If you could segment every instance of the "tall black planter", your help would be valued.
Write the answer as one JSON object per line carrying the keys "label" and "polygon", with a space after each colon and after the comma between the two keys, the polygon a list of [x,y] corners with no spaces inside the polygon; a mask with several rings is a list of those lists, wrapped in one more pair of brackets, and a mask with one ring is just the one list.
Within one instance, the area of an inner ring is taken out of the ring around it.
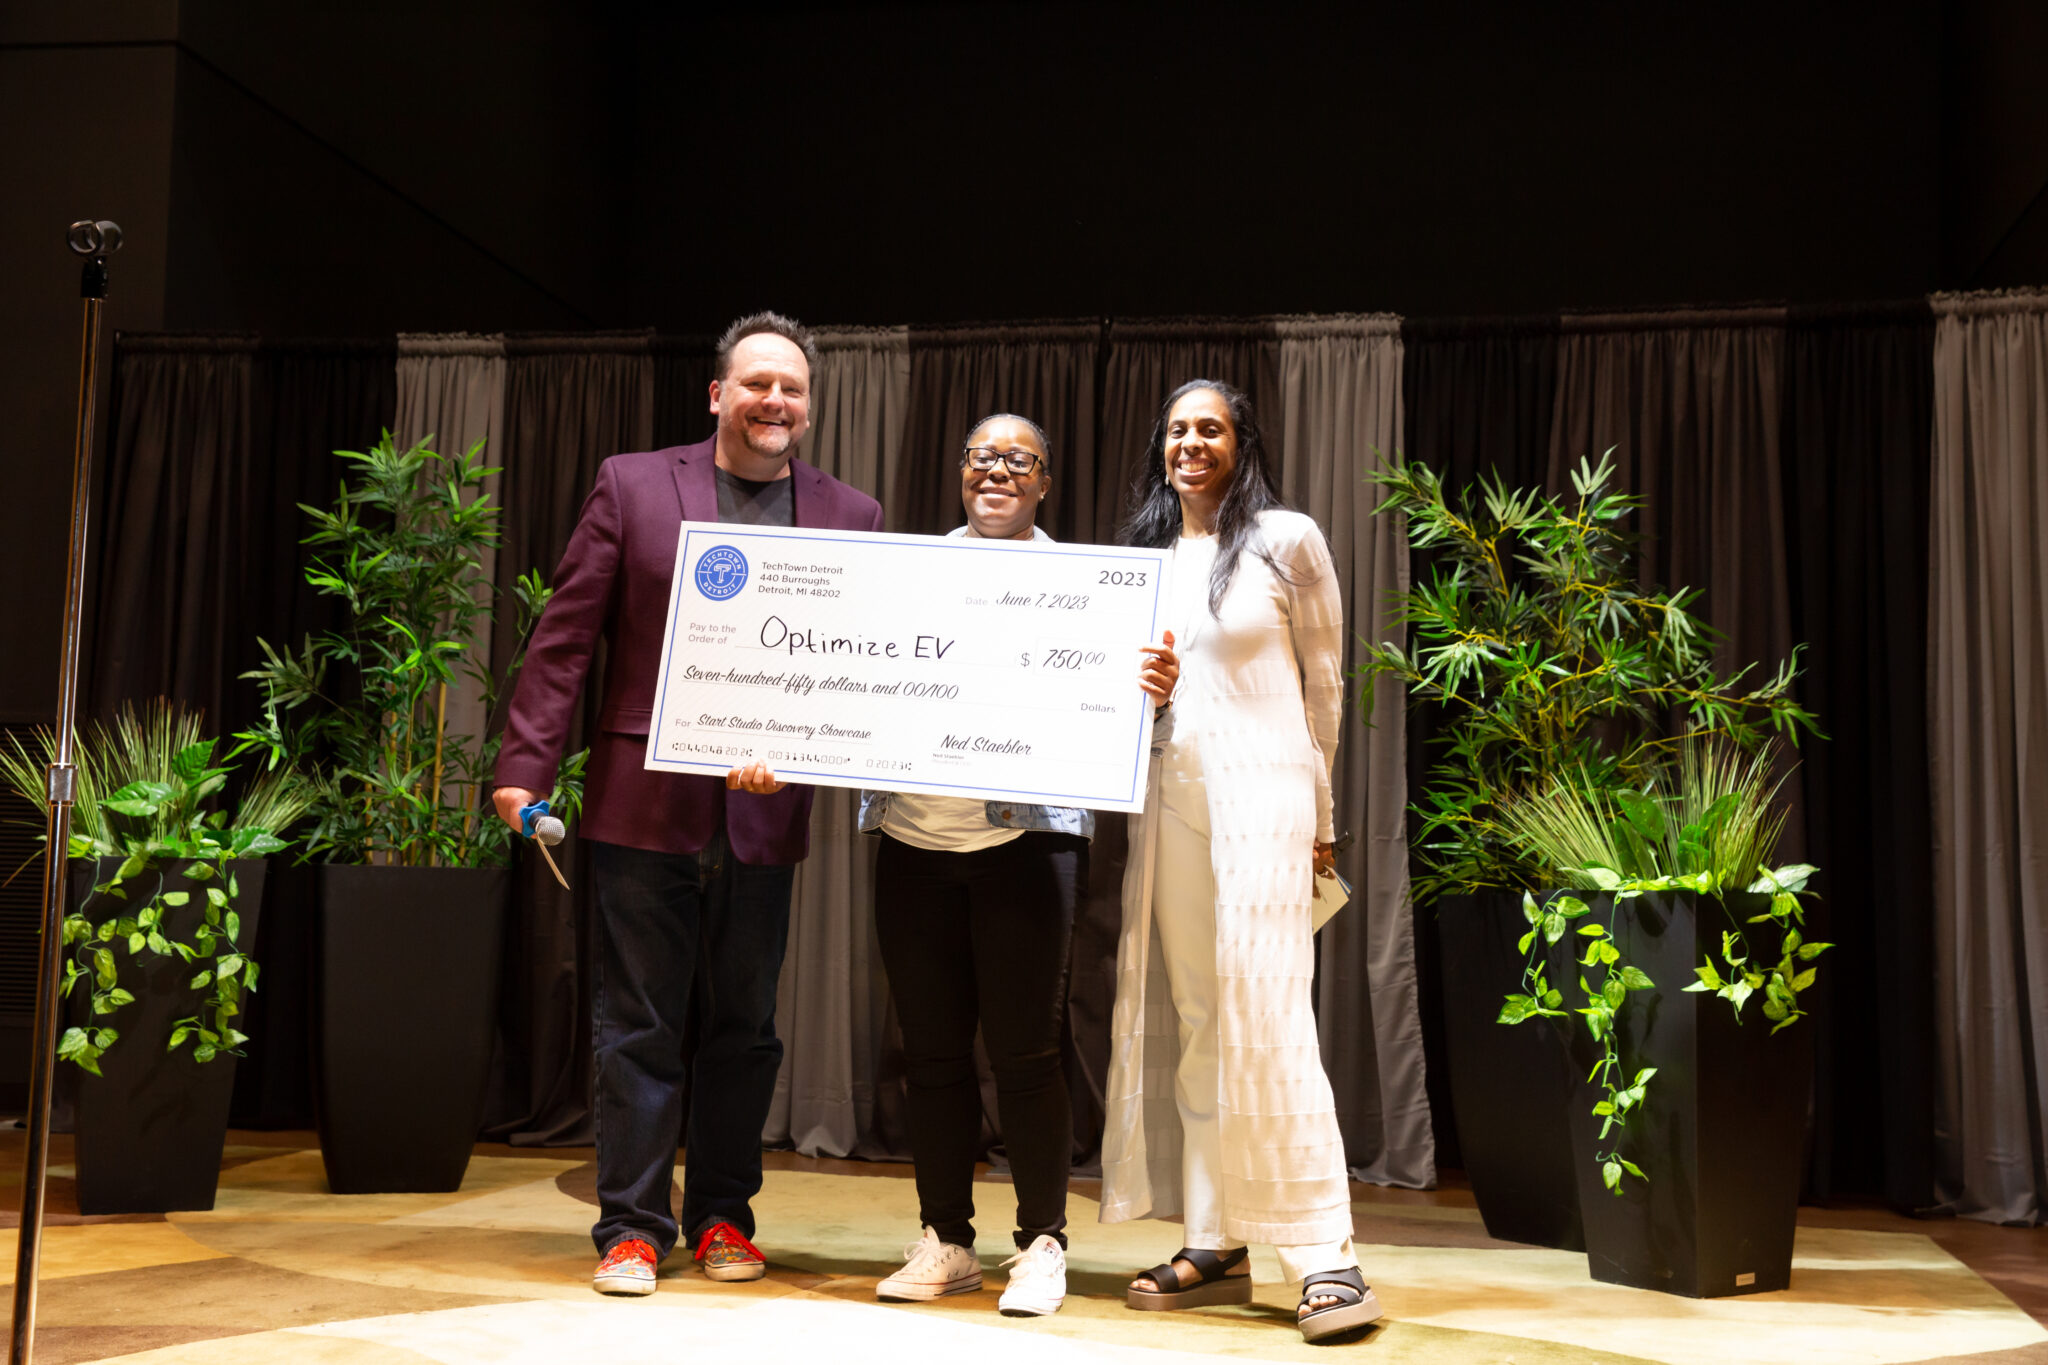
{"label": "tall black planter", "polygon": [[[1812,1067],[1814,1023],[1806,1019],[1773,1036],[1760,993],[1745,1005],[1739,1024],[1728,1002],[1706,993],[1684,993],[1704,959],[1719,964],[1723,930],[1748,929],[1755,960],[1777,960],[1777,930],[1742,923],[1768,906],[1767,897],[1728,895],[1728,908],[1690,893],[1665,893],[1624,901],[1614,929],[1623,962],[1641,967],[1656,984],[1656,991],[1634,993],[1617,1018],[1617,1039],[1625,1071],[1656,1066],[1644,1106],[1631,1118],[1621,1149],[1646,1173],[1647,1182],[1624,1177],[1620,1195],[1607,1191],[1595,1160],[1600,1122],[1589,1111],[1603,1095],[1585,1078],[1601,1051],[1583,1027],[1572,1028],[1575,1093],[1571,1113],[1589,1266],[1596,1280],[1700,1298],[1780,1290],[1788,1287]],[[1587,896],[1597,920],[1606,923],[1608,898]]]}
{"label": "tall black planter", "polygon": [[[214,1205],[235,1074],[235,1057],[223,1054],[204,1064],[195,1061],[191,1044],[166,1052],[174,1021],[198,1014],[203,994],[189,987],[195,969],[177,957],[134,956],[117,949],[121,985],[137,999],[104,1021],[119,1030],[117,1042],[100,1057],[101,1074],[78,1073],[74,1085],[77,1198],[81,1214],[98,1215],[204,1210]],[[139,910],[155,872],[130,880],[127,901],[86,902],[99,875],[93,862],[80,859],[69,864],[69,903],[96,917]],[[239,893],[233,904],[240,920],[240,946],[255,942],[267,868],[263,859],[230,863]],[[202,920],[206,885],[166,870],[161,890],[190,892],[188,903],[163,909],[169,934],[188,943]],[[88,984],[81,982],[66,1003],[71,1023],[88,1026]],[[108,858],[101,869],[110,875],[116,861]]]}
{"label": "tall black planter", "polygon": [[328,865],[321,869],[318,1037],[317,1124],[329,1186],[335,1193],[446,1192],[460,1187],[479,1128],[492,1040],[510,881],[507,870]]}
{"label": "tall black planter", "polygon": [[1569,1113],[1573,1081],[1560,1028],[1541,1018],[1510,1027],[1497,1022],[1505,994],[1520,990],[1522,957],[1516,943],[1526,928],[1518,893],[1495,892],[1472,896],[1447,896],[1438,901],[1446,1043],[1452,1103],[1465,1170],[1490,1237],[1571,1251],[1584,1248]]}

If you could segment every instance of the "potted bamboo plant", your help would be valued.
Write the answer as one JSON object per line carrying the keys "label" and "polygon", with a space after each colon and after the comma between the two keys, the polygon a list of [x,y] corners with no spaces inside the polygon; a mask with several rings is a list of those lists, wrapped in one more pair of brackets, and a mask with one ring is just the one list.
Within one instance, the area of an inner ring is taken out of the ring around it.
{"label": "potted bamboo plant", "polygon": [[[454,1190],[462,1181],[479,1124],[491,1049],[508,894],[510,831],[488,811],[490,773],[500,741],[487,725],[459,733],[449,723],[449,697],[465,687],[489,716],[517,670],[524,640],[549,596],[536,573],[517,579],[511,628],[522,643],[501,676],[476,647],[494,601],[483,558],[498,542],[498,510],[485,495],[480,442],[464,455],[442,455],[423,442],[401,450],[387,432],[370,452],[336,452],[354,467],[331,508],[308,507],[309,584],[346,602],[343,625],[286,654],[259,640],[266,662],[250,673],[265,693],[265,720],[238,737],[244,746],[306,770],[313,792],[311,852],[321,858],[316,1114],[330,1187],[338,1193]],[[580,756],[565,764],[555,806],[572,814],[580,786]]]}
{"label": "potted bamboo plant", "polygon": [[[288,769],[258,777],[231,811],[218,808],[231,768],[215,763],[216,741],[202,737],[200,717],[161,702],[123,712],[109,725],[87,727],[76,739],[77,777],[69,858],[63,989],[69,1023],[56,1046],[58,1059],[77,1068],[74,1102],[78,1204],[85,1214],[153,1213],[213,1207],[237,1059],[248,1036],[237,1027],[245,994],[256,990],[261,970],[249,950],[256,937],[268,858],[288,847],[281,833],[301,818],[310,798]],[[0,751],[0,776],[29,802],[40,802],[56,737],[38,731],[34,754],[16,738]]]}
{"label": "potted bamboo plant", "polygon": [[1398,599],[1410,645],[1362,642],[1366,707],[1378,677],[1399,679],[1413,703],[1440,708],[1437,748],[1416,813],[1414,894],[1437,909],[1441,935],[1450,1087],[1467,1173],[1490,1234],[1508,1240],[1577,1249],[1583,1244],[1568,1098],[1573,1084],[1561,1029],[1502,1030],[1504,997],[1522,992],[1523,895],[1554,887],[1552,867],[1509,834],[1500,814],[1518,799],[1547,791],[1564,776],[1600,792],[1643,791],[1664,785],[1686,740],[1714,740],[1751,752],[1773,732],[1795,739],[1815,723],[1792,695],[1797,655],[1764,677],[1714,668],[1714,635],[1693,613],[1699,593],[1654,591],[1636,583],[1628,520],[1641,503],[1614,489],[1612,461],[1580,461],[1568,497],[1507,488],[1489,478],[1453,495],[1423,463],[1397,461],[1371,475],[1388,493],[1379,510],[1403,514],[1413,548],[1435,552],[1430,574]]}

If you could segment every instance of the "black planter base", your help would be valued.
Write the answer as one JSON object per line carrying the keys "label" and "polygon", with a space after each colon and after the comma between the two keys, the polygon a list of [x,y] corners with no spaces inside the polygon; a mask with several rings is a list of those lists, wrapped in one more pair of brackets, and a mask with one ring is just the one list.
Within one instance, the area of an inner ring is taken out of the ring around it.
{"label": "black planter base", "polygon": [[[1814,1023],[1808,1018],[1773,1036],[1760,993],[1745,1005],[1739,1024],[1727,1000],[1682,990],[1709,955],[1718,966],[1723,929],[1749,927],[1757,959],[1778,946],[1773,926],[1738,925],[1768,906],[1764,896],[1730,895],[1731,918],[1718,902],[1686,893],[1647,895],[1624,903],[1614,931],[1625,961],[1645,970],[1658,988],[1635,996],[1619,1016],[1618,1041],[1625,1070],[1656,1066],[1645,1104],[1631,1119],[1620,1150],[1645,1171],[1647,1182],[1624,1176],[1620,1195],[1607,1191],[1595,1159],[1600,1121],[1589,1112],[1602,1095],[1585,1077],[1600,1053],[1582,1025],[1572,1029],[1573,1094],[1570,1118],[1578,1150],[1575,1162],[1591,1273],[1596,1280],[1702,1299],[1786,1289],[1789,1281],[1812,1062]],[[1595,920],[1607,922],[1607,898],[1587,897]]]}
{"label": "black planter base", "polygon": [[318,1021],[317,1125],[330,1189],[337,1194],[456,1191],[461,1185],[478,1131],[494,1033],[509,876],[506,870],[326,865],[320,869],[320,994]]}
{"label": "black planter base", "polygon": [[1504,995],[1520,989],[1521,958],[1515,944],[1527,927],[1517,894],[1444,897],[1437,905],[1442,952],[1445,1035],[1453,1109],[1466,1172],[1489,1237],[1573,1251],[1584,1249],[1569,1114],[1573,1081],[1560,1028],[1541,1018],[1510,1027],[1497,1022]]}
{"label": "black planter base", "polygon": [[[166,1052],[175,1021],[198,1013],[203,994],[188,986],[195,969],[177,958],[131,957],[123,948],[115,950],[123,987],[136,996],[135,1002],[104,1021],[120,1031],[116,1042],[99,1060],[101,1075],[78,1074],[73,1082],[77,1196],[80,1213],[91,1216],[205,1210],[214,1207],[237,1061],[225,1053],[204,1064],[195,1061],[191,1044]],[[93,916],[131,913],[142,905],[140,889],[154,882],[154,873],[129,883],[129,900],[85,904],[96,878],[93,862],[74,860],[70,866],[69,903]],[[240,946],[254,944],[265,884],[266,863],[251,859],[230,864],[240,893],[233,905],[241,921]],[[165,908],[166,928],[187,943],[202,920],[206,884],[167,872],[161,889],[192,893],[186,906]],[[70,1023],[88,1027],[88,983],[80,982],[65,1005]]]}

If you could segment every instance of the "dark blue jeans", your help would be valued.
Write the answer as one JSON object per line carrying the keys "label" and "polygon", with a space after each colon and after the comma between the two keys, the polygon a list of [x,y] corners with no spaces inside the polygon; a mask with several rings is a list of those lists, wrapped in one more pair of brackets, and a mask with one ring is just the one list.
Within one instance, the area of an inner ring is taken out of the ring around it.
{"label": "dark blue jeans", "polygon": [[680,1232],[669,1203],[685,1076],[682,1041],[694,1007],[699,1035],[692,1064],[681,1227],[693,1239],[714,1222],[727,1221],[751,1238],[755,1230],[750,1201],[762,1185],[761,1139],[783,1050],[775,1031],[776,990],[788,934],[793,865],[748,866],[734,858],[722,827],[700,854],[670,854],[589,841],[598,911],[594,939],[595,1124],[600,1212],[592,1234],[600,1253],[626,1237],[645,1238],[666,1258]]}

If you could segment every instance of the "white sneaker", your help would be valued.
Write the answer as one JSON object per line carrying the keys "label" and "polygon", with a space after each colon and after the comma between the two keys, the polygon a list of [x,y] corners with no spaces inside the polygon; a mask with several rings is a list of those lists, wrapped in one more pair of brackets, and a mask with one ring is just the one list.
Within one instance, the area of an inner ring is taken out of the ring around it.
{"label": "white sneaker", "polygon": [[1062,1307],[1066,1291],[1066,1265],[1063,1248],[1051,1235],[1040,1235],[1025,1249],[1003,1262],[1006,1267],[1015,1267],[998,1304],[1002,1315],[1020,1317],[1050,1315]]}
{"label": "white sneaker", "polygon": [[982,1287],[982,1275],[977,1256],[971,1248],[940,1241],[935,1231],[927,1226],[920,1240],[905,1247],[906,1265],[877,1285],[877,1296],[884,1301],[925,1301],[952,1294],[977,1291]]}

